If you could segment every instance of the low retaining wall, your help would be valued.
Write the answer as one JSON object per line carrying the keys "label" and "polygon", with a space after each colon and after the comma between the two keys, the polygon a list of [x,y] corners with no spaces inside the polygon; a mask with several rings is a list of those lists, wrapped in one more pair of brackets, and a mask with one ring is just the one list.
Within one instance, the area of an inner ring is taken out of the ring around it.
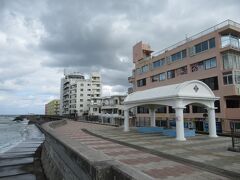
{"label": "low retaining wall", "polygon": [[[53,125],[44,126],[44,128],[40,127],[42,131],[45,135],[45,141],[43,145],[41,158],[44,171],[46,175],[49,180],[63,179],[70,180],[77,180],[81,179],[86,180],[122,180],[141,179],[142,175],[137,172],[126,167],[111,159],[107,156],[95,150],[91,149],[85,145],[75,141],[72,141],[63,136],[56,135],[53,128],[58,126],[56,123]],[[65,122],[59,122],[59,125],[67,123]]]}

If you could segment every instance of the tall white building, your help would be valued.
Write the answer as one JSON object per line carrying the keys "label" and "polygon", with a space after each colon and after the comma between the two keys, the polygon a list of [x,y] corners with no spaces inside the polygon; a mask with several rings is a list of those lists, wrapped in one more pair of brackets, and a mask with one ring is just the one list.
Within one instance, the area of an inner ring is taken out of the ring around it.
{"label": "tall white building", "polygon": [[66,73],[64,74],[64,78],[61,79],[60,102],[60,109],[61,115],[78,114],[76,115],[80,116],[84,113],[89,111],[89,106],[92,97],[101,97],[102,89],[101,81],[101,77],[99,73],[92,73],[89,79],[85,79],[85,77],[80,73],[76,72],[72,72],[70,73]]}

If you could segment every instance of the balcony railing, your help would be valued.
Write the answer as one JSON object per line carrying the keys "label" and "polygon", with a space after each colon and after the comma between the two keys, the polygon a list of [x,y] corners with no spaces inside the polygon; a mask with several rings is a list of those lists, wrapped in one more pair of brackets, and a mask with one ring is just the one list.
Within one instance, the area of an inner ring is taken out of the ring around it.
{"label": "balcony railing", "polygon": [[220,23],[199,33],[185,39],[171,46],[156,52],[152,53],[152,56],[157,56],[167,51],[171,50],[188,42],[196,39],[200,37],[215,31],[229,25],[239,28],[240,28],[240,24],[231,20],[227,20],[225,21]]}

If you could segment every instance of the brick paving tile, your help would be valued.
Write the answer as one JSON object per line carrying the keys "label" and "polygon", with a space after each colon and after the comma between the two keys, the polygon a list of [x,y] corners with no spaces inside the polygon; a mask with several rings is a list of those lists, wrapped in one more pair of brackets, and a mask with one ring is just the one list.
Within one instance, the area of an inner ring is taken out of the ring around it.
{"label": "brick paving tile", "polygon": [[84,139],[86,138],[81,138],[75,139],[81,141],[83,143],[88,142],[92,141],[90,142],[94,142],[95,140],[95,142],[99,141],[99,140],[93,137],[92,138]]}
{"label": "brick paving tile", "polygon": [[144,171],[144,170],[142,171],[152,177],[157,178],[167,178],[168,176],[177,177],[182,175],[183,174],[187,174],[189,175],[195,172],[195,170],[187,166],[182,165],[179,165],[171,167],[167,167],[160,169],[152,169]]}
{"label": "brick paving tile", "polygon": [[107,146],[93,147],[93,148],[97,150],[111,149],[115,149],[124,148],[126,147],[120,145],[114,144],[114,146]]}
{"label": "brick paving tile", "polygon": [[91,142],[86,142],[83,144],[90,145],[101,145],[114,144],[112,142],[108,141],[89,141]]}
{"label": "brick paving tile", "polygon": [[144,164],[152,162],[159,162],[163,160],[162,158],[158,157],[150,157],[140,158],[140,157],[136,159],[130,159],[118,160],[126,164],[131,165]]}
{"label": "brick paving tile", "polygon": [[106,154],[107,153],[114,152],[118,152],[123,151],[121,152],[133,150],[127,147],[124,148],[114,149],[102,149],[101,151]]}
{"label": "brick paving tile", "polygon": [[125,151],[111,152],[106,152],[105,154],[109,155],[110,156],[116,156],[123,155],[138,154],[142,154],[143,152],[135,150],[131,150],[129,151]]}

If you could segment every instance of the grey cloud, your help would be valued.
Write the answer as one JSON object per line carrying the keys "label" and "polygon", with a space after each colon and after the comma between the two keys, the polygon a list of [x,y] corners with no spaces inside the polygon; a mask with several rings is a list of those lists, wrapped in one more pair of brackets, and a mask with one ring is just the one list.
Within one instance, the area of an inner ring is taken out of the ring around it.
{"label": "grey cloud", "polygon": [[[0,112],[9,112],[8,108],[20,112],[28,111],[26,108],[18,108],[17,104],[22,102],[19,94],[24,93],[39,97],[38,101],[32,103],[29,111],[37,112],[43,112],[43,103],[49,101],[51,96],[56,98],[60,81],[62,74],[58,73],[58,69],[62,69],[68,67],[75,67],[85,74],[95,71],[101,72],[104,85],[108,85],[112,87],[112,91],[118,92],[122,92],[126,91],[129,85],[127,79],[131,72],[133,66],[132,61],[132,46],[137,42],[141,40],[150,44],[153,49],[157,51],[173,44],[185,38],[186,34],[190,36],[201,31],[226,19],[231,19],[240,23],[240,0],[231,0],[227,1],[221,0],[191,0],[167,0],[163,1],[153,0],[143,0],[139,1],[131,0],[100,0],[73,0],[69,1],[57,0],[0,0],[0,34],[7,35],[8,41],[12,41],[12,44],[0,43],[1,48],[0,57],[0,70],[1,74],[0,81],[0,90],[4,97],[12,97],[12,100],[17,99],[15,105],[10,100],[7,109],[2,108]],[[37,26],[42,26],[44,31],[41,35],[40,39],[34,37],[41,29]],[[44,101],[40,101],[41,97]]]}
{"label": "grey cloud", "polygon": [[[119,56],[126,56],[131,59],[131,51],[130,51],[132,44],[139,40],[139,39],[134,36],[141,29],[135,29],[134,32],[130,29],[134,23],[133,21],[142,21],[146,24],[146,20],[150,19],[149,15],[154,13],[154,9],[163,10],[166,3],[161,4],[158,8],[154,5],[154,2],[144,1],[136,3],[136,1],[101,1],[101,5],[98,1],[73,1],[73,4],[63,3],[55,8],[52,8],[56,5],[52,1],[48,4],[50,10],[52,11],[42,17],[42,21],[48,34],[45,38],[42,39],[42,48],[57,56],[54,60],[42,63],[43,65],[50,66],[59,66],[63,67],[68,66],[97,66],[113,69],[124,70],[132,63],[130,59],[127,63],[121,63]],[[113,33],[114,23],[120,21],[124,27],[124,22],[129,23],[127,28],[123,34],[117,32]]]}

